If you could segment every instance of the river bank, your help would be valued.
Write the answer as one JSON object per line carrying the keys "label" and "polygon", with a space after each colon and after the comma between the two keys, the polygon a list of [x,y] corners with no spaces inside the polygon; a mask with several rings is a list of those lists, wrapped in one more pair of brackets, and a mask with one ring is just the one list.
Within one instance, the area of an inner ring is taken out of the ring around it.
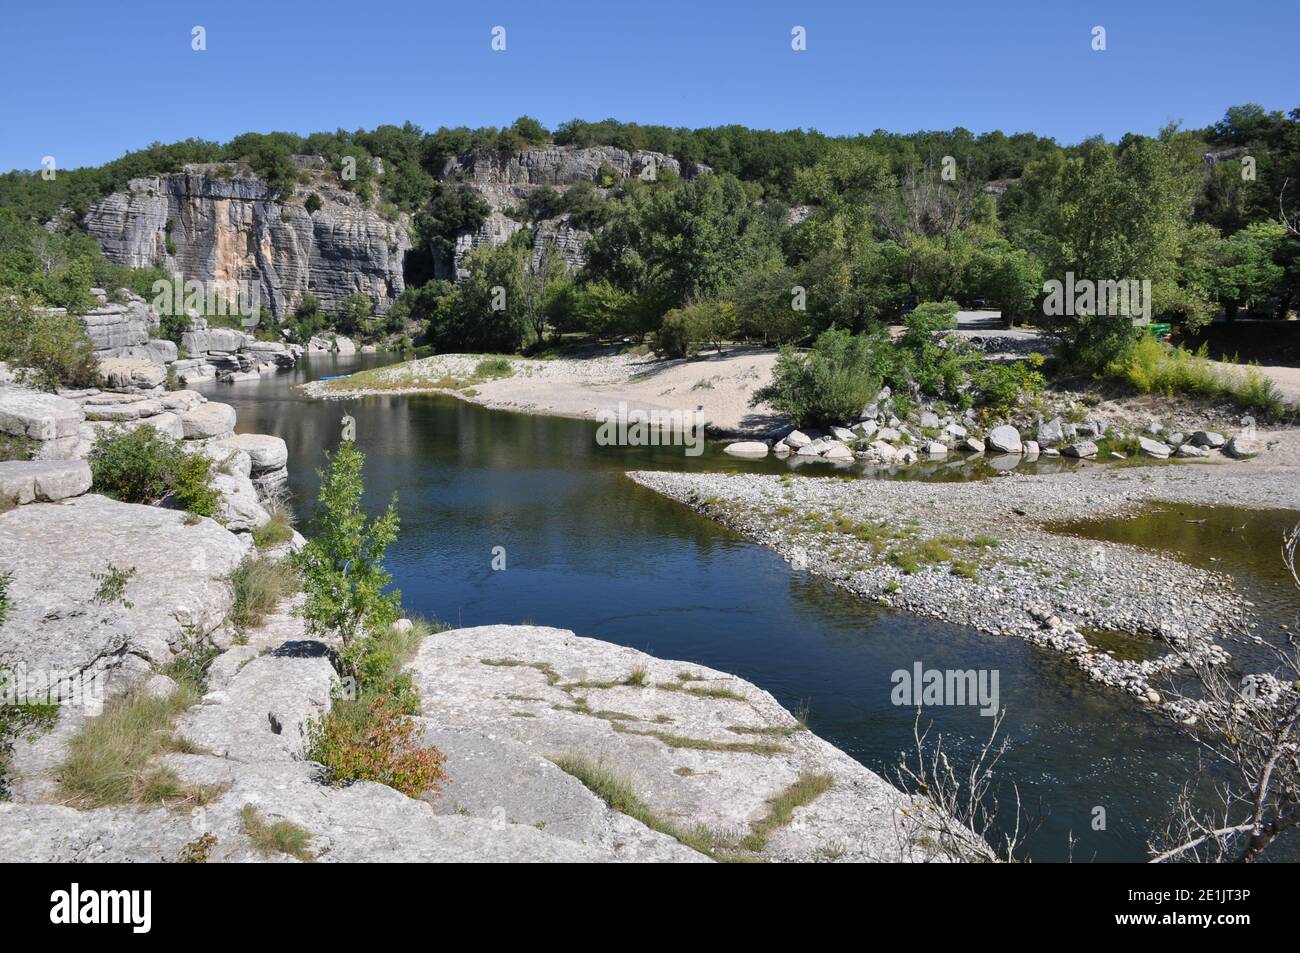
{"label": "river bank", "polygon": [[[699,412],[710,434],[734,436],[763,435],[780,422],[766,406],[750,407],[752,392],[768,381],[777,356],[775,350],[735,345],[722,353],[690,359],[665,359],[628,353],[608,353],[579,358],[532,359],[470,354],[446,354],[364,371],[345,379],[310,382],[303,387],[309,396],[337,401],[361,397],[441,393],[490,409],[594,420],[603,413],[617,413],[620,406],[690,415]],[[501,362],[485,374],[484,362]]]}
{"label": "river bank", "polygon": [[[1166,674],[1182,664],[1171,648],[1227,658],[1217,639],[1251,624],[1250,607],[1226,574],[1190,566],[1169,556],[1132,546],[1065,536],[1047,529],[1049,523],[1130,513],[1148,502],[1233,503],[1261,508],[1300,511],[1296,435],[1288,432],[1264,436],[1277,450],[1252,462],[1123,468],[1090,467],[1066,473],[1004,477],[965,483],[805,479],[782,476],[693,473],[631,472],[629,478],[716,520],[775,551],[797,569],[810,571],[870,600],[922,616],[969,625],[985,633],[1015,636],[1062,654],[1096,682],[1125,691],[1150,705],[1166,705],[1160,686]],[[1094,646],[1089,630],[1109,631],[1153,643],[1130,653]]]}

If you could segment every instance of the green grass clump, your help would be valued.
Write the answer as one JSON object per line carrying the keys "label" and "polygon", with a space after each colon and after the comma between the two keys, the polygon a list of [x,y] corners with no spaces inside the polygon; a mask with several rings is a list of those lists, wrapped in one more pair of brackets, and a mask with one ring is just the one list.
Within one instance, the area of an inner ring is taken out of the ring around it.
{"label": "green grass clump", "polygon": [[485,379],[507,377],[513,375],[513,366],[511,361],[503,357],[495,357],[482,359],[475,367],[474,376]]}
{"label": "green grass clump", "polygon": [[751,824],[751,833],[740,842],[742,848],[756,852],[760,852],[765,849],[772,834],[777,830],[789,824],[796,809],[810,803],[827,791],[833,784],[833,777],[828,774],[803,773],[796,782],[767,801],[770,808],[768,814]]}
{"label": "green grass clump", "polygon": [[182,784],[172,771],[151,765],[154,759],[163,753],[192,750],[190,745],[171,731],[176,717],[199,699],[193,688],[180,682],[177,689],[166,697],[151,697],[137,691],[107,702],[103,713],[87,721],[69,743],[68,756],[59,768],[60,785],[69,797],[82,806],[92,808],[124,803],[203,802],[211,796],[211,789]]}
{"label": "green grass clump", "polygon": [[229,619],[236,629],[241,630],[258,627],[272,611],[286,598],[299,589],[299,579],[289,560],[276,561],[259,555],[245,558],[231,574],[229,579],[234,591],[234,600]]}
{"label": "green grass clump", "polygon": [[312,835],[305,829],[287,820],[267,822],[252,804],[245,804],[240,813],[241,829],[261,855],[284,854],[305,862],[313,861],[316,857],[308,848]]}
{"label": "green grass clump", "polygon": [[724,742],[678,735],[663,731],[649,730],[642,731],[625,728],[616,723],[614,729],[623,733],[655,738],[670,748],[767,755],[772,755],[788,753],[788,749],[780,745],[767,742]]}
{"label": "green grass clump", "polygon": [[271,519],[262,526],[253,529],[252,534],[254,542],[259,549],[272,548],[283,545],[292,540],[294,533],[294,519],[292,511],[284,501],[275,498],[266,504]]}
{"label": "green grass clump", "polygon": [[604,766],[576,753],[568,753],[551,759],[558,767],[578,780],[612,809],[636,819],[649,828],[672,837],[684,845],[712,857],[717,849],[716,837],[703,825],[683,827],[659,814],[637,796],[629,779]]}

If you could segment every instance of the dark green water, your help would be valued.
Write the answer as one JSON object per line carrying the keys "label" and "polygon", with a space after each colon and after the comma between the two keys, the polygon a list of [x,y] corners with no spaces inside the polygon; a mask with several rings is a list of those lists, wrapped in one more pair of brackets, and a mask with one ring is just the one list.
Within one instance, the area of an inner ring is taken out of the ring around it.
{"label": "dark green water", "polygon": [[[1059,659],[1015,639],[984,636],[962,627],[921,620],[865,603],[808,574],[793,571],[776,555],[626,479],[631,469],[785,470],[783,463],[736,461],[711,445],[703,457],[685,458],[678,448],[597,447],[595,423],[488,411],[444,397],[377,397],[343,403],[308,401],[291,385],[376,364],[381,358],[315,359],[290,372],[242,384],[209,386],[208,395],[238,407],[240,431],[277,434],[288,442],[290,478],[300,516],[311,516],[322,450],[336,446],[344,412],[356,419],[356,441],[367,455],[367,504],[377,509],[397,492],[403,529],[388,561],[407,608],[458,625],[527,622],[548,625],[736,673],[771,692],[790,710],[807,704],[811,728],[874,770],[891,778],[901,750],[910,748],[914,710],[891,704],[891,674],[921,661],[926,668],[996,670],[1011,750],[1003,761],[1004,777],[1018,785],[1022,802],[1044,818],[1028,849],[1038,861],[1064,860],[1069,831],[1078,838],[1074,859],[1143,860],[1147,833],[1158,826],[1192,759],[1192,748],[1178,733],[1122,697],[1091,684]],[[959,764],[986,740],[991,722],[973,707],[931,707],[925,711]],[[1106,808],[1107,830],[1090,828],[1095,806]],[[492,571],[492,552],[504,546],[508,569]]]}
{"label": "dark green water", "polygon": [[[1189,564],[1231,576],[1234,588],[1252,604],[1253,625],[1248,634],[1274,644],[1287,633],[1297,631],[1297,618],[1300,613],[1300,597],[1282,559],[1282,533],[1300,523],[1300,511],[1250,509],[1233,506],[1199,506],[1157,502],[1132,515],[1056,524],[1048,528],[1072,536],[1127,544],[1168,553]],[[1247,637],[1226,647],[1243,667],[1268,664],[1269,656]]]}

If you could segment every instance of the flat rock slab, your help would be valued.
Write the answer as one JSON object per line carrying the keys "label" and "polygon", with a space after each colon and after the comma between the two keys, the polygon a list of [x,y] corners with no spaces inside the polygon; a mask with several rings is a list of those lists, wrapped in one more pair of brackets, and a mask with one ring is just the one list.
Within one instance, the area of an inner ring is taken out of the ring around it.
{"label": "flat rock slab", "polygon": [[99,362],[99,373],[108,389],[151,388],[159,386],[165,382],[167,374],[165,366],[147,359],[137,358],[101,358]]}
{"label": "flat rock slab", "polygon": [[50,460],[46,461],[0,461],[0,498],[9,498],[22,505],[34,502],[54,502],[81,495],[91,489],[92,477],[90,467],[84,460]]}
{"label": "flat rock slab", "polygon": [[[0,566],[14,574],[8,593],[13,608],[0,631],[0,663],[17,663],[69,676],[86,670],[123,669],[136,675],[168,660],[189,626],[204,634],[222,624],[232,604],[232,591],[226,579],[246,551],[243,542],[212,520],[202,519],[188,526],[182,512],[115,501],[98,495],[86,495],[59,503],[35,503],[0,514]],[[121,601],[96,597],[108,568],[136,572],[126,582]]]}
{"label": "flat rock slab", "polygon": [[600,849],[549,835],[535,828],[467,817],[436,815],[429,805],[374,782],[359,782],[343,789],[318,783],[314,766],[303,762],[244,767],[207,755],[171,755],[166,762],[185,782],[229,785],[217,801],[193,811],[125,807],[84,811],[53,804],[0,804],[0,859],[28,862],[176,862],[186,845],[209,833],[216,839],[209,860],[231,862],[294,862],[287,854],[259,854],[244,832],[240,814],[245,805],[252,805],[265,822],[289,821],[311,834],[308,848],[317,862],[596,862],[616,859]]}
{"label": "flat rock slab", "polygon": [[425,640],[410,667],[421,696],[424,717],[446,728],[472,729],[495,739],[507,739],[536,757],[550,759],[575,753],[626,778],[649,808],[683,828],[702,825],[733,842],[770,811],[769,801],[807,774],[830,774],[837,799],[820,798],[799,809],[781,842],[783,859],[889,860],[904,857],[896,822],[911,800],[868,769],[801,726],[772,696],[742,679],[695,664],[661,660],[632,649],[577,636],[567,630],[530,626],[486,626],[439,633]]}
{"label": "flat rock slab", "polygon": [[41,441],[48,441],[63,438],[75,438],[85,415],[79,404],[69,399],[29,389],[9,386],[0,386],[0,431]]}
{"label": "flat rock slab", "polygon": [[209,692],[197,705],[186,712],[178,722],[177,731],[204,751],[220,757],[243,762],[287,761],[302,758],[305,726],[330,708],[330,688],[337,677],[323,644],[307,640],[283,644],[270,652],[247,661],[224,687]]}
{"label": "flat rock slab", "polygon": [[622,860],[636,862],[705,862],[704,855],[608,807],[579,781],[550,762],[509,739],[487,736],[473,729],[448,727],[434,724],[425,728],[421,743],[434,746],[446,756],[445,769],[449,779],[433,802],[439,814],[476,817],[535,827],[551,835],[608,850]]}

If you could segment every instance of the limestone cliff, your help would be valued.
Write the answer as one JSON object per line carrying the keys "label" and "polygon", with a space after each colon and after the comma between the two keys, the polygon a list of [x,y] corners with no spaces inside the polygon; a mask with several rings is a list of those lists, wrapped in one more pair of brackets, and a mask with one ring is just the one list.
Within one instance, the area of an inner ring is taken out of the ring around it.
{"label": "limestone cliff", "polygon": [[[442,180],[460,182],[474,189],[491,206],[491,212],[480,228],[458,234],[453,261],[439,263],[439,276],[463,280],[467,274],[465,258],[481,246],[500,246],[525,226],[509,214],[532,194],[547,187],[561,192],[583,180],[599,184],[608,177],[657,176],[662,170],[688,179],[711,171],[709,167],[698,163],[683,164],[670,155],[647,151],[631,152],[611,146],[578,147],[548,145],[516,151],[478,150],[447,160],[441,172]],[[534,262],[539,258],[546,243],[554,243],[570,269],[577,270],[585,264],[584,247],[591,234],[573,226],[565,215],[536,223],[533,242]]]}
{"label": "limestone cliff", "polygon": [[[88,233],[98,240],[109,260],[133,267],[157,266],[205,281],[247,282],[259,291],[261,304],[279,319],[289,314],[307,292],[314,294],[328,311],[337,308],[348,295],[359,290],[371,295],[381,312],[404,288],[402,263],[410,241],[405,217],[391,222],[352,193],[329,184],[327,174],[287,195],[279,195],[262,181],[230,164],[187,166],[184,171],[130,180],[128,191],[111,194],[90,208],[83,222]],[[305,203],[314,194],[320,199],[320,207],[309,213]]]}

